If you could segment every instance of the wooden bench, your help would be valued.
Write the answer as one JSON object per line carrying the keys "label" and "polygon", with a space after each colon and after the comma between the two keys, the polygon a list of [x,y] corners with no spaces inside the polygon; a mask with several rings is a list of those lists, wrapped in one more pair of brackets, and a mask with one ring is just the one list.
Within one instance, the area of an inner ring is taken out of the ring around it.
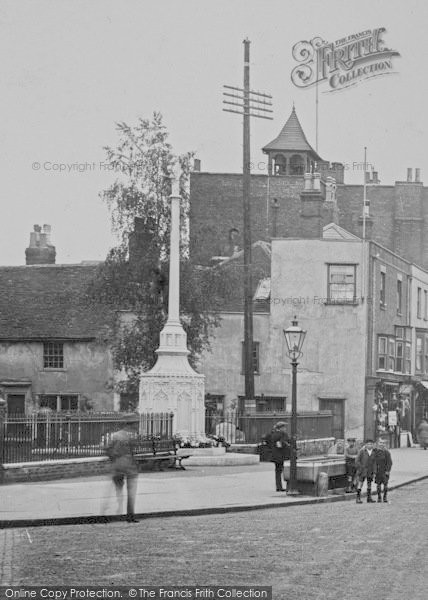
{"label": "wooden bench", "polygon": [[175,440],[170,438],[164,438],[154,437],[149,439],[137,439],[134,452],[134,458],[139,466],[145,463],[150,464],[155,468],[162,470],[166,467],[169,468],[176,468],[186,470],[182,463],[183,460],[188,458],[192,455],[177,455],[177,446]]}

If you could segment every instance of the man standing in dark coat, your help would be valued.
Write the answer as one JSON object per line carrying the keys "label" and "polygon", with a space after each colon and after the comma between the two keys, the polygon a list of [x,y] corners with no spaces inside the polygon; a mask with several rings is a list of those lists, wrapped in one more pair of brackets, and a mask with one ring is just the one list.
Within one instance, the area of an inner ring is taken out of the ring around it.
{"label": "man standing in dark coat", "polygon": [[284,460],[288,460],[290,457],[290,441],[286,430],[287,426],[287,422],[277,422],[271,433],[266,437],[266,441],[271,451],[271,462],[275,462],[275,475],[276,491],[282,492],[286,491],[282,485],[282,479]]}
{"label": "man standing in dark coat", "polygon": [[376,476],[375,480],[377,487],[378,502],[382,502],[382,484],[383,486],[383,502],[387,502],[388,482],[392,464],[392,457],[385,445],[385,440],[379,439],[377,443],[377,448],[375,449],[376,471]]}
{"label": "man standing in dark coat", "polygon": [[357,489],[357,497],[356,501],[358,504],[362,504],[361,495],[361,489],[366,478],[367,480],[367,503],[375,502],[371,496],[371,486],[376,469],[376,463],[375,454],[373,446],[374,442],[370,439],[367,439],[364,446],[357,455],[356,462],[356,471],[358,480]]}
{"label": "man standing in dark coat", "polygon": [[118,503],[119,507],[122,503],[123,497],[123,490],[126,479],[127,495],[127,513],[126,520],[131,523],[137,523],[138,521],[135,517],[135,511],[134,511],[137,486],[138,469],[134,457],[135,434],[129,424],[111,435],[111,442],[107,448],[106,452],[111,461],[111,470],[113,482],[115,486]]}

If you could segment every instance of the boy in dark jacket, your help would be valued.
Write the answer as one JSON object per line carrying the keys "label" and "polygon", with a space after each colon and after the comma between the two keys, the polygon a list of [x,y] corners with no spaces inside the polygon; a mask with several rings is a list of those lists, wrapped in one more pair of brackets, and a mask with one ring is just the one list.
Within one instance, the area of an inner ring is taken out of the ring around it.
{"label": "boy in dark jacket", "polygon": [[376,471],[376,476],[375,480],[377,487],[378,502],[382,502],[382,484],[383,486],[383,502],[387,502],[388,482],[392,464],[392,459],[389,450],[386,448],[384,440],[380,439],[377,443],[377,448],[375,449]]}
{"label": "boy in dark jacket", "polygon": [[348,438],[347,441],[348,443],[345,449],[345,461],[347,481],[348,484],[346,489],[346,493],[350,493],[353,491],[355,483],[356,467],[356,460],[358,453],[358,448],[356,444],[356,438]]}
{"label": "boy in dark jacket", "polygon": [[371,496],[371,486],[375,472],[376,474],[376,459],[373,445],[374,443],[372,439],[367,439],[364,446],[357,455],[356,462],[356,469],[358,481],[357,488],[357,497],[356,502],[360,504],[362,503],[361,496],[361,489],[366,478],[367,480],[367,503],[375,502]]}

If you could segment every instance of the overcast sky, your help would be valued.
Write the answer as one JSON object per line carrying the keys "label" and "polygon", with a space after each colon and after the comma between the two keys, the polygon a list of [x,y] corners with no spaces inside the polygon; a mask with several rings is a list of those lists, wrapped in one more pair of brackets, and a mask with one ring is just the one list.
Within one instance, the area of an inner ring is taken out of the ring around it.
{"label": "overcast sky", "polygon": [[[426,48],[427,4],[419,0],[360,0],[354,3],[342,0],[259,0],[197,0],[115,0],[52,0],[2,1],[0,5],[1,97],[2,234],[0,238],[0,265],[25,264],[24,252],[34,223],[51,223],[58,264],[103,259],[113,242],[107,209],[98,194],[112,182],[112,176],[101,167],[105,156],[103,147],[116,141],[115,122],[135,123],[138,117],[150,117],[154,110],[162,112],[176,153],[195,150],[205,171],[240,172],[242,163],[242,125],[240,116],[222,112],[222,84],[242,86],[244,37],[251,39],[251,88],[273,94],[274,121],[252,120],[251,140],[253,161],[265,159],[259,149],[275,137],[289,116],[293,102],[309,142],[315,147],[315,90],[298,88],[291,82],[290,74],[296,63],[290,54],[294,43],[318,36],[329,42],[369,29],[386,27],[385,44],[401,54],[394,61],[395,74],[366,81],[341,92],[327,93],[328,85],[319,87],[319,153],[324,159],[352,164],[363,160],[365,145],[368,149],[368,160],[378,171],[382,183],[391,184],[406,177],[406,167],[421,167],[422,179],[428,180],[426,85]],[[57,172],[52,165],[95,164],[95,168]],[[362,182],[361,172],[348,170],[346,175],[348,183]]]}

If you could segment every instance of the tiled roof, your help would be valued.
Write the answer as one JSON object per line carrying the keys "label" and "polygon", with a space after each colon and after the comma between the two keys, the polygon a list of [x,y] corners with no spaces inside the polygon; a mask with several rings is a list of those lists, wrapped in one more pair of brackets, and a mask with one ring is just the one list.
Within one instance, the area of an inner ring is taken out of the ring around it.
{"label": "tiled roof", "polygon": [[110,312],[109,307],[98,308],[87,303],[86,291],[99,266],[92,264],[81,264],[79,265],[44,265],[0,267],[0,340],[12,340],[93,339],[105,332],[109,322]]}
{"label": "tiled roof", "polygon": [[264,152],[273,150],[284,151],[308,151],[312,153],[317,160],[322,161],[322,160],[313,148],[309,144],[304,133],[293,106],[292,113],[278,136],[263,148]]}

